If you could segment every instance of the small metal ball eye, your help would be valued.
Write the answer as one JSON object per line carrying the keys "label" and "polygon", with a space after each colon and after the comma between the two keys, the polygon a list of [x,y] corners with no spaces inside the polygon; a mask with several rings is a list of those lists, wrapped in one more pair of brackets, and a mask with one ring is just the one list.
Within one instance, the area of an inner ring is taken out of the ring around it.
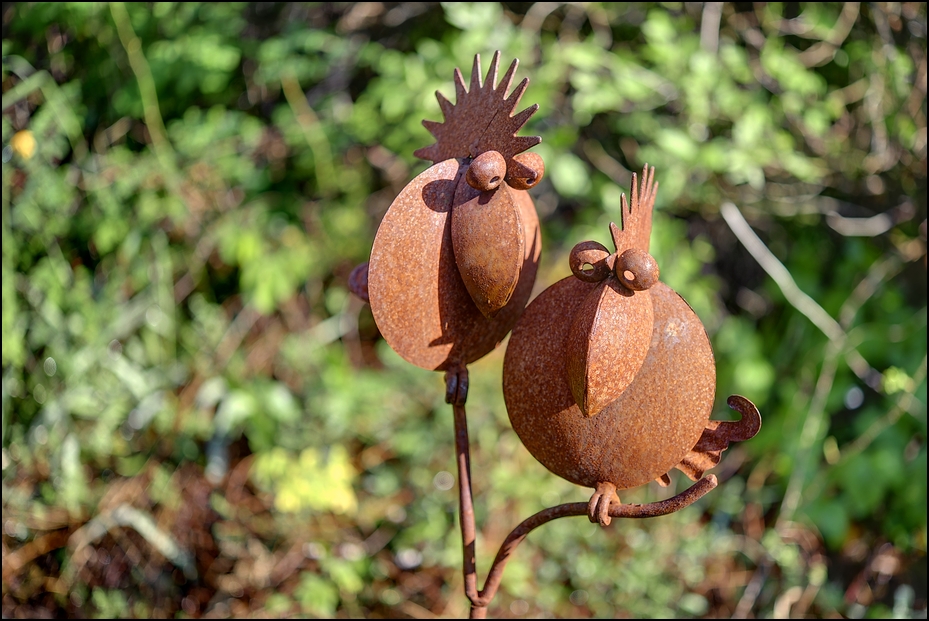
{"label": "small metal ball eye", "polygon": [[498,151],[487,151],[476,157],[471,163],[466,173],[466,179],[469,185],[478,191],[493,191],[503,182],[506,175],[506,160]]}
{"label": "small metal ball eye", "polygon": [[656,260],[648,253],[636,248],[629,248],[623,252],[615,263],[616,276],[624,286],[635,291],[642,291],[648,289],[658,282],[660,272]]}
{"label": "small metal ball eye", "polygon": [[513,157],[513,162],[507,171],[506,178],[507,183],[515,189],[522,190],[527,190],[538,184],[544,176],[545,167],[542,158],[537,153],[531,152],[525,152],[517,155]]}
{"label": "small metal ball eye", "polygon": [[586,241],[578,244],[572,249],[569,259],[570,266],[573,274],[579,279],[585,282],[600,282],[609,276],[611,272],[609,261],[611,254],[604,245],[594,241]]}

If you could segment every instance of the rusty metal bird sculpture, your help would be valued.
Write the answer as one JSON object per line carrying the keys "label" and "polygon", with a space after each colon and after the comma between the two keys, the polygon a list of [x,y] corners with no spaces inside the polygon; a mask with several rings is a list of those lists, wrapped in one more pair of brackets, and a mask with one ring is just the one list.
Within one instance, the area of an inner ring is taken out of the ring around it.
{"label": "rusty metal bird sculpture", "polygon": [[406,360],[425,369],[446,371],[447,401],[462,404],[467,396],[467,365],[493,350],[512,328],[528,301],[535,279],[541,244],[538,217],[527,190],[537,184],[544,174],[544,164],[538,154],[522,152],[542,141],[539,136],[523,137],[515,135],[539,107],[535,105],[513,114],[529,82],[527,77],[508,94],[519,61],[515,60],[497,84],[500,53],[496,53],[482,83],[480,56],[476,55],[468,88],[459,69],[454,70],[456,104],[436,93],[445,122],[422,121],[437,141],[414,154],[435,163],[406,186],[390,206],[379,227],[368,263],[357,267],[350,280],[352,290],[369,301],[376,325],[390,346]]}
{"label": "rusty metal bird sculpture", "polygon": [[574,483],[595,489],[587,510],[591,520],[608,525],[610,504],[620,502],[614,490],[631,488],[655,479],[662,485],[669,485],[668,471],[676,467],[695,481],[716,464],[730,441],[747,440],[757,433],[762,423],[757,408],[745,397],[730,396],[728,404],[743,415],[739,422],[709,421],[715,397],[716,370],[712,348],[701,321],[681,296],[659,280],[659,266],[648,252],[653,208],[658,184],[654,182],[654,169],[646,166],[641,181],[633,174],[631,204],[622,195],[622,230],[611,224],[615,254],[596,242],[581,242],[571,251],[570,264],[573,275],[553,284],[529,305],[510,337],[504,363],[503,394],[513,428],[533,456],[554,473]]}

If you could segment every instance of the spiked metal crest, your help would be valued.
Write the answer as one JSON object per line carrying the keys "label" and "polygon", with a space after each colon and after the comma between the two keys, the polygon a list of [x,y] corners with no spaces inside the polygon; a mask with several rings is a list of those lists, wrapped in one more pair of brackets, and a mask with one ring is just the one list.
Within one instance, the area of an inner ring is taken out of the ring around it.
{"label": "spiked metal crest", "polygon": [[622,230],[611,222],[611,232],[617,252],[617,256],[622,254],[627,248],[636,248],[648,253],[652,223],[652,214],[658,187],[658,183],[654,181],[654,167],[650,167],[646,164],[642,174],[641,184],[634,172],[632,176],[631,206],[624,193],[621,198]]}
{"label": "spiked metal crest", "polygon": [[474,158],[484,152],[492,150],[499,152],[504,156],[509,170],[512,165],[514,156],[542,142],[540,136],[516,137],[516,133],[539,108],[536,104],[511,117],[529,83],[528,78],[523,79],[507,97],[519,60],[514,60],[498,85],[497,80],[500,52],[494,54],[485,82],[481,83],[481,70],[480,55],[475,55],[470,84],[467,90],[460,70],[456,68],[454,73],[456,100],[454,105],[437,90],[436,96],[445,120],[440,122],[424,120],[423,124],[436,139],[436,143],[415,151],[416,156],[436,163],[452,158]]}

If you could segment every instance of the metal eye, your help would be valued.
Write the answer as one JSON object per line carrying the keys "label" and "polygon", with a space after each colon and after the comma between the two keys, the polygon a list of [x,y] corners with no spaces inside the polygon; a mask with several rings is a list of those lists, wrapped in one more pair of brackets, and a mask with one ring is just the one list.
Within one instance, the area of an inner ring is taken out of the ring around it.
{"label": "metal eye", "polygon": [[469,185],[475,189],[483,192],[495,190],[504,180],[506,173],[506,162],[503,156],[497,151],[487,151],[476,157],[471,163],[466,173],[466,179]]}
{"label": "metal eye", "polygon": [[636,248],[630,248],[623,252],[615,263],[616,276],[624,286],[634,291],[643,291],[648,289],[658,282],[660,271],[656,261],[649,253]]}
{"label": "metal eye", "polygon": [[545,168],[541,156],[534,152],[525,152],[517,155],[513,157],[513,161],[507,171],[506,178],[507,183],[515,189],[522,190],[527,190],[533,187],[539,183],[543,177]]}
{"label": "metal eye", "polygon": [[609,276],[611,272],[610,258],[611,254],[606,247],[596,241],[586,241],[578,244],[572,249],[569,260],[572,273],[579,279],[585,282],[600,282]]}

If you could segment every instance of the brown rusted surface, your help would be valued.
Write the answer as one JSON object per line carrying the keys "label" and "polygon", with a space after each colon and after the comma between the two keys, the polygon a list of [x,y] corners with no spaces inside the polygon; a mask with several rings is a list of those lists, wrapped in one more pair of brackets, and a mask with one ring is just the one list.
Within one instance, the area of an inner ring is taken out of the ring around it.
{"label": "brown rusted surface", "polygon": [[[636,519],[657,517],[681,510],[697,501],[717,486],[717,478],[712,474],[700,480],[682,493],[663,501],[645,504],[621,504],[614,485],[607,483],[599,484],[591,501],[587,503],[568,503],[544,509],[526,519],[511,531],[499,548],[489,571],[482,590],[478,590],[476,550],[476,528],[472,493],[469,439],[465,406],[461,404],[454,406],[454,419],[456,458],[458,474],[460,508],[460,521],[463,549],[464,592],[472,604],[470,618],[486,618],[488,607],[499,588],[506,565],[518,546],[531,531],[555,519],[566,517],[587,515],[589,519],[605,526],[610,524],[613,518],[631,518]],[[454,392],[453,388],[448,388],[448,392]]]}
{"label": "brown rusted surface", "polygon": [[[759,412],[746,398],[730,396],[729,405],[743,414],[739,422],[709,421],[715,392],[715,362],[703,325],[683,299],[660,281],[657,262],[648,253],[651,219],[657,188],[653,170],[646,166],[640,180],[633,174],[631,203],[621,199],[623,229],[610,225],[616,253],[594,242],[579,243],[570,255],[573,275],[548,288],[522,313],[533,287],[540,251],[539,222],[527,189],[537,184],[545,172],[540,156],[522,152],[542,139],[514,135],[537,109],[536,105],[512,116],[529,80],[524,80],[508,95],[517,60],[497,85],[498,51],[483,83],[477,55],[468,88],[459,70],[455,71],[456,105],[436,93],[445,121],[423,121],[437,142],[415,153],[435,164],[410,182],[393,202],[379,227],[369,263],[356,267],[348,281],[351,290],[370,303],[376,323],[389,345],[410,363],[445,372],[447,402],[453,404],[459,484],[464,583],[473,618],[483,618],[497,590],[508,558],[531,530],[556,518],[582,514],[605,527],[616,517],[654,517],[682,509],[718,485],[714,475],[702,478],[732,441],[748,439],[760,430]],[[492,350],[517,322],[504,362],[504,395],[512,426],[531,453],[555,474],[595,490],[588,503],[572,503],[546,509],[524,521],[504,540],[481,592],[477,589],[476,537],[465,404],[468,391],[467,365]],[[647,505],[622,505],[616,492],[653,480],[668,486],[670,468],[677,467],[698,483],[672,499]]]}
{"label": "brown rusted surface", "polygon": [[620,502],[616,492],[616,487],[612,483],[606,482],[600,482],[595,490],[588,503],[588,518],[591,523],[598,523],[604,527],[610,525],[611,519],[609,512],[611,504]]}
{"label": "brown rusted surface", "polygon": [[[447,160],[428,169],[405,187],[386,213],[374,241],[368,273],[368,288],[372,313],[380,331],[390,346],[406,360],[423,368],[441,370],[463,366],[478,359],[493,349],[508,333],[526,304],[533,285],[540,251],[540,236],[537,216],[530,197],[523,191],[511,191],[522,227],[522,263],[517,281],[509,301],[493,318],[486,318],[474,303],[461,277],[454,255],[451,233],[451,215],[454,209],[455,191],[467,167],[457,160]],[[460,184],[474,192],[466,183]]]}
{"label": "brown rusted surface", "polygon": [[504,364],[504,395],[512,426],[532,455],[554,473],[582,486],[596,488],[599,482],[612,482],[619,490],[641,485],[667,472],[684,458],[700,437],[710,416],[715,392],[715,365],[710,345],[700,321],[686,303],[672,290],[660,282],[650,289],[654,317],[648,354],[633,381],[620,396],[593,418],[584,416],[574,399],[565,369],[564,352],[571,319],[595,285],[571,277],[554,284],[532,302],[515,328],[509,342]]}
{"label": "brown rusted surface", "polygon": [[[655,193],[653,170],[646,167],[640,187],[634,177],[632,207],[623,200],[624,228],[611,227],[618,255],[604,258],[602,245],[589,243],[579,245],[572,254],[571,270],[584,278],[568,277],[545,290],[527,309],[511,336],[504,364],[504,395],[513,428],[531,453],[551,471],[575,483],[594,488],[609,483],[622,490],[656,479],[667,484],[666,473],[678,463],[694,472],[714,457],[720,426],[709,422],[715,394],[715,362],[710,344],[700,320],[681,297],[657,279],[659,268],[647,251],[648,242],[639,229],[649,229]],[[636,292],[623,285],[617,274],[636,288]],[[707,441],[695,447],[707,428]],[[602,283],[591,282],[607,271]],[[604,269],[612,260],[615,273]]]}
{"label": "brown rusted surface", "polygon": [[454,105],[437,90],[436,96],[444,117],[444,122],[423,121],[423,125],[436,139],[436,143],[413,152],[416,156],[436,163],[452,158],[474,158],[487,151],[497,151],[504,157],[508,169],[512,166],[514,156],[540,143],[542,139],[538,136],[520,137],[514,135],[539,108],[536,104],[511,117],[529,83],[527,77],[507,96],[519,59],[514,60],[498,85],[497,80],[500,54],[498,50],[494,55],[486,79],[482,84],[480,55],[475,56],[471,77],[470,86],[466,87],[460,70],[456,69],[454,74],[456,101]]}
{"label": "brown rusted surface", "polygon": [[627,288],[634,291],[644,291],[650,288],[658,281],[660,273],[657,263],[651,255],[644,251],[637,248],[629,248],[622,253],[615,262],[615,274],[618,280]]}
{"label": "brown rusted surface", "polygon": [[[481,82],[479,56],[475,59],[470,88],[466,88],[460,71],[455,70],[456,101],[454,105],[437,93],[445,123],[423,122],[438,142],[415,153],[436,163],[408,184],[388,209],[376,235],[369,264],[367,292],[376,324],[389,345],[408,361],[423,368],[458,372],[493,349],[512,328],[529,298],[535,278],[541,242],[537,216],[530,196],[522,188],[536,184],[545,170],[538,157],[519,153],[541,141],[539,137],[514,136],[538,106],[510,117],[529,81],[525,80],[507,96],[517,65],[515,61],[497,86],[499,52],[495,55],[485,83]],[[465,382],[447,397],[452,403],[461,402],[467,393]],[[513,184],[499,182],[510,178]]]}
{"label": "brown rusted surface", "polygon": [[722,451],[726,450],[731,442],[745,441],[755,436],[761,429],[761,418],[757,407],[746,398],[738,395],[731,395],[727,401],[730,408],[739,412],[741,416],[740,421],[709,421],[697,443],[676,467],[687,475],[693,481],[699,480],[706,471],[714,467],[719,463]]}
{"label": "brown rusted surface", "polygon": [[517,154],[513,159],[512,165],[508,168],[506,176],[506,182],[515,189],[522,190],[527,190],[533,187],[539,183],[543,177],[545,168],[542,158],[537,153],[531,152]]}
{"label": "brown rusted surface", "polygon": [[623,392],[635,378],[649,351],[649,337],[653,322],[652,303],[648,291],[634,292],[626,288],[615,277],[607,277],[594,291],[587,295],[575,313],[565,343],[565,361],[568,380],[575,401],[584,415],[592,417],[597,415]]}
{"label": "brown rusted surface", "polygon": [[507,173],[505,160],[502,155],[495,151],[486,151],[472,160],[465,176],[467,183],[473,188],[481,192],[491,192],[502,184]]}
{"label": "brown rusted surface", "polygon": [[[487,577],[484,589],[479,592],[465,589],[473,607],[471,614],[471,618],[485,618],[486,609],[498,590],[506,564],[522,541],[535,529],[553,520],[565,517],[588,515],[589,504],[577,502],[563,504],[542,510],[520,523],[507,537],[499,549]],[[658,517],[679,511],[689,506],[704,496],[718,485],[716,477],[711,474],[699,481],[683,492],[664,501],[645,504],[621,504],[614,494],[614,501],[609,504],[608,514],[609,518],[625,518],[638,519]],[[483,607],[483,611],[475,612]]]}
{"label": "brown rusted surface", "polygon": [[654,181],[654,167],[650,167],[646,164],[643,169],[641,183],[637,175],[633,174],[631,188],[631,204],[626,199],[624,193],[621,198],[622,227],[621,231],[615,224],[611,224],[611,232],[618,256],[630,248],[637,248],[645,252],[649,250],[651,228],[652,224],[652,214],[658,187],[658,183]]}
{"label": "brown rusted surface", "polygon": [[601,282],[609,276],[612,269],[610,261],[614,258],[609,252],[606,247],[595,241],[586,241],[578,244],[572,249],[569,258],[569,265],[574,276],[585,282],[594,283]]}
{"label": "brown rusted surface", "polygon": [[[621,396],[635,377],[648,353],[653,320],[651,300],[647,290],[658,282],[659,270],[654,258],[644,249],[625,245],[641,239],[639,228],[650,230],[652,209],[655,197],[648,166],[642,174],[646,178],[641,195],[634,195],[635,217],[622,195],[623,228],[621,232],[613,223],[611,230],[618,251],[614,255],[604,256],[606,248],[595,242],[582,242],[571,251],[570,264],[573,274],[584,282],[602,281],[595,291],[589,294],[575,312],[565,345],[565,359],[568,381],[577,404],[584,415],[592,417]],[[633,175],[633,188],[636,189],[636,175]]]}
{"label": "brown rusted surface", "polygon": [[[520,212],[514,200],[515,191],[506,184],[500,184],[501,176],[496,188],[490,191],[479,191],[470,184],[459,184],[456,192],[455,205],[451,218],[451,236],[454,255],[461,277],[475,304],[485,317],[492,318],[509,302],[518,283],[525,254],[525,240],[520,219]],[[479,158],[472,163],[469,171],[479,162]]]}

